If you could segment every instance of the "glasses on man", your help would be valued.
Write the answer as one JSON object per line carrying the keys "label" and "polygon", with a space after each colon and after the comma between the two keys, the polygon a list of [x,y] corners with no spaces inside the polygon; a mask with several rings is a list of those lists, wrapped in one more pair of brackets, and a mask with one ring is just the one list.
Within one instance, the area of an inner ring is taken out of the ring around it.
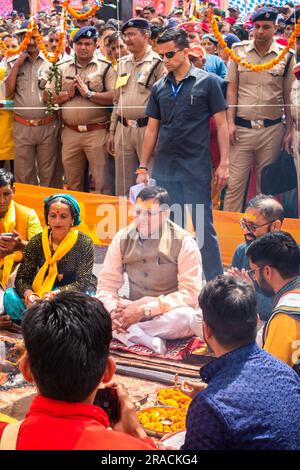
{"label": "glasses on man", "polygon": [[242,229],[248,230],[248,231],[253,233],[254,232],[259,228],[264,226],[272,224],[276,220],[272,220],[265,223],[259,225],[254,222],[244,218],[243,217],[240,221],[240,226],[241,224]]}
{"label": "glasses on man", "polygon": [[182,49],[178,49],[180,50],[169,51],[165,53],[161,53],[159,54],[162,60],[165,56],[167,59],[171,59],[175,56],[177,52],[184,50]]}
{"label": "glasses on man", "polygon": [[259,271],[265,267],[263,266],[264,267],[254,268],[256,269],[251,269],[246,271],[249,276],[252,280],[253,282],[255,279],[255,275],[256,271]]}

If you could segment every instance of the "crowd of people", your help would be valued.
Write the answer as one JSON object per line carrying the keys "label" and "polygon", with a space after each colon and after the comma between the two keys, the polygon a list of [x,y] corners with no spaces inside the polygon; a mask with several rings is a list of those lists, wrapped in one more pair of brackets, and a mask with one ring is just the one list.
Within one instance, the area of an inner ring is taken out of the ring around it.
{"label": "crowd of people", "polygon": [[[137,8],[135,17],[123,24],[114,20],[68,20],[68,41],[56,67],[51,68],[38,46],[38,33],[35,29],[26,50],[16,57],[2,59],[7,71],[4,83],[6,99],[14,99],[14,157],[12,171],[0,169],[0,266],[2,307],[0,329],[22,329],[26,351],[19,364],[25,379],[36,384],[38,393],[23,423],[0,423],[0,449],[155,449],[155,443],[145,435],[126,390],[114,382],[115,363],[108,353],[112,336],[128,346],[139,343],[159,354],[166,354],[167,340],[199,336],[215,354],[215,360],[201,368],[201,383],[187,382],[181,388],[193,398],[187,417],[187,430],[182,450],[223,449],[300,449],[300,418],[300,250],[292,236],[281,229],[285,215],[284,200],[262,192],[265,169],[276,167],[282,151],[293,155],[299,180],[298,107],[293,95],[299,91],[300,67],[291,49],[277,64],[300,13],[289,4],[279,10],[260,4],[246,21],[240,21],[238,7],[228,7],[229,15],[212,4],[200,17],[188,22],[179,8],[168,17],[158,16],[152,7]],[[114,235],[97,281],[93,273],[94,257],[92,240],[80,230],[80,209],[77,199],[63,192],[48,197],[44,204],[44,229],[34,210],[14,202],[14,181],[60,188],[63,182],[72,190],[94,190],[99,193],[126,196],[136,183],[143,186],[134,203],[134,221]],[[224,210],[243,212],[240,222],[245,242],[236,248],[230,268],[224,273],[212,212],[213,205],[218,208],[226,187]],[[61,8],[58,0],[51,15],[40,13],[38,27],[48,52],[54,54],[58,41]],[[2,40],[10,47],[18,46],[31,23],[15,13],[3,22]],[[115,388],[121,408],[118,420],[109,422],[106,412],[93,404],[99,387]],[[256,66],[275,60],[273,68],[259,72],[229,58],[211,31],[210,14],[214,15],[226,44],[244,61]],[[185,230],[185,207],[188,203],[196,237]],[[119,294],[126,274],[129,286],[128,299]],[[181,209],[179,218],[171,211],[175,204]],[[199,225],[198,206],[203,207],[203,218]],[[83,1],[83,12],[90,7]]]}

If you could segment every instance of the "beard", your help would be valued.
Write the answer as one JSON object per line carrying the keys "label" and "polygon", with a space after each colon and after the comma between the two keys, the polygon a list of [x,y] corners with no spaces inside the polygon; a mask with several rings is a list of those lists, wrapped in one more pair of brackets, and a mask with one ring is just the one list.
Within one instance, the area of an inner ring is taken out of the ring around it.
{"label": "beard", "polygon": [[210,353],[214,353],[214,352],[210,346],[207,340],[205,335],[204,328],[203,329],[203,339],[207,347],[207,352]]}
{"label": "beard", "polygon": [[276,294],[275,293],[273,289],[269,283],[266,280],[261,272],[259,274],[259,280],[258,284],[263,293],[266,297],[272,297]]}

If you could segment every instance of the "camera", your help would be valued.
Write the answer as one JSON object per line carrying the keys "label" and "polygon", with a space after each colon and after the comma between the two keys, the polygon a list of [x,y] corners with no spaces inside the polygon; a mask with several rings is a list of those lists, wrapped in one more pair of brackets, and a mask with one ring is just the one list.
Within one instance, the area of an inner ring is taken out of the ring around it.
{"label": "camera", "polygon": [[104,388],[102,389],[98,389],[94,402],[94,406],[95,405],[103,409],[107,414],[109,418],[110,423],[117,422],[120,418],[120,405],[118,397],[116,388]]}

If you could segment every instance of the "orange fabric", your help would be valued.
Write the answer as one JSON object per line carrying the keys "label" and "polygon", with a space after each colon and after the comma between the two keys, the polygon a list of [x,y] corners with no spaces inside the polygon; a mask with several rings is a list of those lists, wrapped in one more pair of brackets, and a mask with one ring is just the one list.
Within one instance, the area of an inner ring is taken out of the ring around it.
{"label": "orange fabric", "polygon": [[[93,238],[94,243],[101,245],[109,245],[116,232],[130,223],[132,219],[132,210],[130,204],[125,198],[72,191],[64,191],[73,195],[79,202],[81,209],[83,223],[77,228]],[[231,264],[233,254],[237,246],[245,240],[239,222],[243,214],[221,211],[214,211],[214,224],[219,240],[223,265],[227,266]],[[26,185],[17,183],[14,200],[27,206],[35,209],[40,219],[42,224],[44,224],[43,208],[44,204],[44,198],[52,194],[61,192],[61,190],[49,188]],[[282,229],[288,232],[300,243],[300,225],[298,219],[286,219]],[[127,218],[128,210],[131,215]]]}

